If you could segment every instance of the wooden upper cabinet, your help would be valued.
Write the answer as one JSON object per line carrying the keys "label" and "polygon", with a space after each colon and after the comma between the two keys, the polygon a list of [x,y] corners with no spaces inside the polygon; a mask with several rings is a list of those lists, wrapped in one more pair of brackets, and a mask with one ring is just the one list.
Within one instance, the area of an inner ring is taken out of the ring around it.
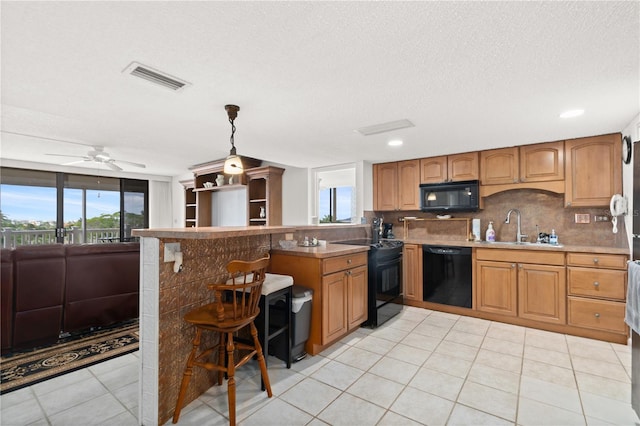
{"label": "wooden upper cabinet", "polygon": [[455,181],[476,180],[479,178],[479,167],[478,152],[473,152],[444,156],[424,158],[420,160],[420,183],[435,183]]}
{"label": "wooden upper cabinet", "polygon": [[481,184],[486,185],[514,184],[523,183],[557,181],[564,180],[564,141],[557,141],[523,146],[481,151]]}
{"label": "wooden upper cabinet", "polygon": [[517,183],[519,178],[519,154],[517,146],[509,148],[505,148],[481,151],[480,154],[480,183],[483,185],[492,185]]}
{"label": "wooden upper cabinet", "polygon": [[564,180],[565,175],[564,170],[564,141],[553,142],[521,146],[519,149],[520,155],[520,182],[536,182],[560,180]]}
{"label": "wooden upper cabinet", "polygon": [[420,210],[419,188],[420,178],[420,164],[419,160],[408,160],[399,162],[377,164],[373,164],[374,210],[382,211],[409,210]]}
{"label": "wooden upper cabinet", "polygon": [[420,210],[420,192],[419,188],[420,180],[420,164],[419,160],[410,160],[398,162],[398,204],[397,208],[400,210]]}
{"label": "wooden upper cabinet", "polygon": [[440,156],[438,157],[420,158],[420,183],[438,183],[447,181],[448,177],[448,169],[447,156]]}
{"label": "wooden upper cabinet", "polygon": [[448,177],[449,181],[456,181],[475,180],[479,179],[479,167],[478,152],[473,152],[469,153],[465,153],[448,156]]}
{"label": "wooden upper cabinet", "polygon": [[565,206],[570,207],[597,207],[604,206],[608,207],[612,196],[617,193],[622,193],[621,133],[612,134],[569,140],[565,141],[565,163],[566,167],[565,192]]}
{"label": "wooden upper cabinet", "polygon": [[374,210],[383,211],[389,211],[396,210],[398,197],[398,171],[397,162],[390,163],[374,164],[373,169],[374,204]]}

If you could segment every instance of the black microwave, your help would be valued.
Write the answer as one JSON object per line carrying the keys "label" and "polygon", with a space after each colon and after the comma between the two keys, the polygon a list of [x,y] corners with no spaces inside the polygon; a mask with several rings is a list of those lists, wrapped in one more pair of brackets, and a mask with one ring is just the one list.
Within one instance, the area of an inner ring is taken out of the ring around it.
{"label": "black microwave", "polygon": [[426,212],[452,212],[477,211],[479,207],[479,180],[473,180],[471,181],[466,181],[450,182],[434,184],[420,184],[421,207],[421,211]]}

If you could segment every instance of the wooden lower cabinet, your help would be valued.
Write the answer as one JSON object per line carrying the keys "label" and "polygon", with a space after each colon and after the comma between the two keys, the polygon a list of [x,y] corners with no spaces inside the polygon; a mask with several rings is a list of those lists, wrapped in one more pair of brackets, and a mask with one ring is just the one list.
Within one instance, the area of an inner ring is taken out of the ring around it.
{"label": "wooden lower cabinet", "polygon": [[624,323],[627,279],[626,262],[629,256],[610,254],[599,254],[567,253],[567,287],[569,292],[568,303],[568,323],[573,326],[594,330],[617,333],[626,337],[628,333],[628,326]]}
{"label": "wooden lower cabinet", "polygon": [[626,307],[624,303],[612,301],[575,297],[569,297],[569,324],[580,327],[625,334],[628,332],[628,328],[624,320]]}
{"label": "wooden lower cabinet", "polygon": [[367,265],[323,276],[322,281],[323,300],[322,307],[322,319],[323,323],[322,330],[322,344],[326,344],[343,336],[350,330],[359,327],[367,318]]}
{"label": "wooden lower cabinet", "polygon": [[477,285],[477,309],[481,311],[511,316],[517,316],[517,271],[515,263],[487,261],[479,261],[476,263]]}
{"label": "wooden lower cabinet", "polygon": [[[525,319],[557,324],[566,324],[566,276],[563,253],[498,250],[477,250],[476,256],[477,310]],[[525,263],[528,261],[543,261],[548,264]]]}
{"label": "wooden lower cabinet", "polygon": [[564,266],[557,266],[518,264],[518,315],[522,318],[560,324],[566,324],[566,275]]}
{"label": "wooden lower cabinet", "polygon": [[405,244],[403,254],[403,297],[405,301],[414,301],[421,302],[423,299],[423,270],[422,245],[416,244]]}
{"label": "wooden lower cabinet", "polygon": [[322,277],[322,284],[323,301],[322,306],[322,343],[328,342],[337,338],[343,335],[348,331],[347,316],[347,284],[342,273],[336,273]]}
{"label": "wooden lower cabinet", "polygon": [[295,284],[313,289],[310,337],[305,346],[306,353],[315,355],[361,325],[367,318],[368,273],[367,266],[367,251],[352,254],[320,257],[307,257],[294,254],[272,253],[269,271],[275,273],[293,276]]}

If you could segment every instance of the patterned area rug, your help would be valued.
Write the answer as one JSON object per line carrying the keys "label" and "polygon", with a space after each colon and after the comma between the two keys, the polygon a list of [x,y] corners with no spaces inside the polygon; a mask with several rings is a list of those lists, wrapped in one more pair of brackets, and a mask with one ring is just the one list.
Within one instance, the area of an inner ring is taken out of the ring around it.
{"label": "patterned area rug", "polygon": [[2,357],[0,361],[0,395],[43,381],[125,354],[135,351],[139,348],[139,334],[137,322],[113,329],[94,332],[89,335],[58,343],[52,346],[23,353],[18,353]]}

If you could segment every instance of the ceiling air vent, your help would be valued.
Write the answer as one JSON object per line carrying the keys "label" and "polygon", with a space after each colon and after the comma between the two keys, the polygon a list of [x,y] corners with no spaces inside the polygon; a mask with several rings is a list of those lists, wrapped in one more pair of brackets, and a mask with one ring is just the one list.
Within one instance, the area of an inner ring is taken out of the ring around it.
{"label": "ceiling air vent", "polygon": [[410,121],[406,119],[402,119],[404,120],[399,120],[380,124],[364,127],[354,130],[357,132],[365,136],[382,133],[386,132],[410,127],[414,127],[414,124]]}
{"label": "ceiling air vent", "polygon": [[168,89],[175,91],[180,91],[191,84],[182,80],[181,80],[162,72],[136,62],[132,62],[123,72],[140,78]]}

